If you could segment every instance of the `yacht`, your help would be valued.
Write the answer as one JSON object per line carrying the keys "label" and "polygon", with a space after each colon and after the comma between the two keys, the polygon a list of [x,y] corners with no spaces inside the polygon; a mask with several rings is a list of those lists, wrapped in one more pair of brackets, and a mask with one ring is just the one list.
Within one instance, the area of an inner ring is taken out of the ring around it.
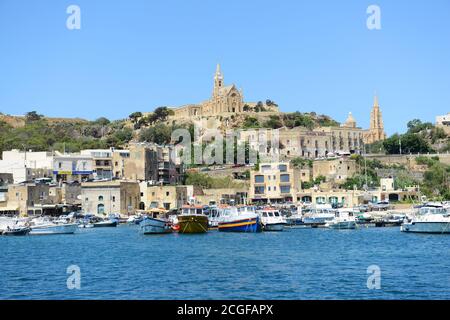
{"label": "yacht", "polygon": [[335,213],[335,217],[331,220],[326,222],[325,226],[332,229],[355,229],[356,227],[356,219],[352,210],[344,209],[340,209],[342,210],[337,210]]}
{"label": "yacht", "polygon": [[78,223],[58,223],[50,220],[50,219],[43,217],[45,218],[36,218],[32,220],[29,224],[30,230],[29,235],[43,235],[64,234],[74,234],[78,227]]}
{"label": "yacht", "polygon": [[335,211],[337,210],[332,209],[331,205],[317,205],[314,207],[312,207],[304,212],[303,219],[303,223],[308,226],[314,227],[326,225],[325,224],[335,218]]}
{"label": "yacht", "polygon": [[229,206],[221,209],[220,214],[220,219],[218,223],[218,230],[222,232],[261,232],[262,228],[260,218],[256,211],[255,206],[240,206],[242,207]]}
{"label": "yacht", "polygon": [[438,234],[450,233],[450,214],[448,210],[444,207],[440,205],[426,205],[421,207],[411,220],[402,224],[401,227],[401,231],[405,232],[426,233],[440,233]]}
{"label": "yacht", "polygon": [[283,231],[284,228],[287,223],[286,220],[281,214],[279,210],[272,208],[263,208],[262,210],[258,210],[257,212],[261,220],[262,227],[264,231]]}

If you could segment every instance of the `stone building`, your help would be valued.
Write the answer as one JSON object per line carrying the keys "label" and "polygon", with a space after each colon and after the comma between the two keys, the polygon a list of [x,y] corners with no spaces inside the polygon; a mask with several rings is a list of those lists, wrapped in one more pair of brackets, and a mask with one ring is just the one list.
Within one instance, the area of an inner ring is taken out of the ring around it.
{"label": "stone building", "polygon": [[363,152],[363,130],[355,126],[343,126],[337,127],[321,127],[311,130],[307,128],[303,127],[273,129],[243,130],[239,132],[238,143],[244,143],[247,141],[252,149],[257,150],[262,155],[276,155],[282,160],[298,157],[313,159],[338,154],[350,154],[354,153],[359,154]]}
{"label": "stone building", "polygon": [[144,181],[140,183],[140,197],[141,201],[139,206],[141,210],[146,210],[154,208],[163,208],[169,210],[180,208],[184,204],[188,202],[193,195],[193,186],[184,186],[180,185],[176,186],[174,185],[158,186],[152,185]]}
{"label": "stone building", "polygon": [[[225,85],[224,76],[219,65],[217,65],[216,71],[214,77],[214,82],[212,95],[210,99],[200,104],[190,104],[177,108],[173,108],[175,118],[206,117],[211,116],[233,114],[240,113],[249,110],[244,110],[245,105],[253,107],[257,104],[250,102],[245,103],[243,99],[243,93],[242,89],[238,89],[234,84],[230,85]],[[268,111],[273,111],[278,112],[278,106],[272,105],[263,107]]]}
{"label": "stone building", "polygon": [[131,181],[111,180],[113,181],[89,182],[82,183],[81,188],[81,195],[82,211],[86,214],[93,214],[101,216],[106,216],[110,214],[132,215],[139,208],[140,198],[140,194],[139,183]]}
{"label": "stone building", "polygon": [[313,180],[320,176],[324,176],[327,182],[341,183],[352,176],[357,172],[357,166],[356,161],[347,157],[339,157],[341,158],[323,159],[317,160],[313,162]]}
{"label": "stone building", "polygon": [[436,116],[436,126],[442,128],[447,135],[450,135],[450,113],[449,113],[446,115]]}
{"label": "stone building", "polygon": [[298,169],[294,168],[290,163],[284,162],[277,163],[264,163],[260,164],[259,170],[252,170],[250,173],[250,188],[248,194],[249,201],[253,202],[274,203],[272,202],[296,201],[296,194],[301,188],[301,178]]}
{"label": "stone building", "polygon": [[384,131],[384,126],[382,117],[382,113],[380,109],[377,95],[374,99],[374,104],[371,112],[370,121],[370,128],[365,132],[364,137],[364,143],[369,144],[386,139],[386,135]]}

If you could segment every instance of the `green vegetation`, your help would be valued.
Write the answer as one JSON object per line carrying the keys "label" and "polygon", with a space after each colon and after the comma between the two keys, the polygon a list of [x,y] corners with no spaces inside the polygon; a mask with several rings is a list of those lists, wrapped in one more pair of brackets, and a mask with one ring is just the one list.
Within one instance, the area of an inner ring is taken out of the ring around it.
{"label": "green vegetation", "polygon": [[387,154],[400,154],[400,144],[401,146],[401,154],[418,153],[426,153],[434,151],[426,140],[422,135],[413,133],[407,133],[402,135],[395,134],[383,141],[383,146]]}
{"label": "green vegetation", "polygon": [[307,167],[312,168],[313,166],[313,160],[300,157],[296,157],[290,161],[292,165],[296,168],[303,168]]}
{"label": "green vegetation", "polygon": [[185,177],[185,184],[190,185],[199,186],[206,189],[221,188],[236,188],[244,186],[242,183],[233,182],[235,181],[230,177],[218,178],[214,178],[202,173],[194,172],[188,172]]}
{"label": "green vegetation", "polygon": [[421,192],[431,199],[442,200],[450,200],[450,182],[449,178],[450,170],[450,166],[440,162],[438,157],[425,157],[416,157],[416,163],[421,164],[427,165],[428,169],[424,174],[424,181],[420,184]]}
{"label": "green vegetation", "polygon": [[276,115],[272,115],[269,117],[269,121],[268,119],[263,126],[265,128],[278,129],[284,126],[280,118],[280,116]]}
{"label": "green vegetation", "polygon": [[119,147],[130,141],[134,135],[132,129],[125,128],[122,121],[116,121],[112,122],[103,117],[96,120],[84,123],[82,122],[69,122],[65,121],[57,122],[50,122],[42,116],[33,111],[26,114],[25,126],[15,128],[4,122],[0,122],[0,152],[4,150],[19,149],[31,149],[34,151],[49,151],[54,150],[72,152],[77,152],[82,149],[105,148],[112,146]]}
{"label": "green vegetation", "polygon": [[243,127],[244,129],[259,128],[260,128],[260,125],[257,118],[249,116],[246,116],[244,120]]}
{"label": "green vegetation", "polygon": [[283,118],[285,126],[289,128],[300,127],[305,127],[312,130],[315,126],[315,122],[313,117],[309,114],[305,114],[298,112],[294,112],[296,113],[284,114]]}

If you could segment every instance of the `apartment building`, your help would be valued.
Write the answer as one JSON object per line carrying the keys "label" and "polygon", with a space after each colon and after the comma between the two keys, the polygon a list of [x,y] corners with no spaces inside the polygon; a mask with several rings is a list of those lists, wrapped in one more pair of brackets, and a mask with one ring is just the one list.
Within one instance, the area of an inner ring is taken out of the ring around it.
{"label": "apartment building", "polygon": [[255,202],[273,202],[296,201],[296,195],[301,187],[301,182],[300,171],[287,162],[280,162],[276,163],[261,163],[258,170],[252,170],[250,174],[250,188],[248,196],[250,201]]}

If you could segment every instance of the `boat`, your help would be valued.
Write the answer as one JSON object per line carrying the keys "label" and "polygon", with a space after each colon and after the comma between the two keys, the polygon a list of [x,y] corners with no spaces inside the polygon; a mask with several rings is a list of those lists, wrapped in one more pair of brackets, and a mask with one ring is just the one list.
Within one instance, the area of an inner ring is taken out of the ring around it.
{"label": "boat", "polygon": [[180,233],[184,234],[195,233],[206,233],[208,230],[208,218],[203,212],[203,206],[188,205],[181,208],[181,214],[177,218],[178,222],[173,228]]}
{"label": "boat", "polygon": [[356,227],[356,220],[354,216],[353,211],[347,210],[343,209],[345,210],[337,210],[335,214],[335,217],[331,220],[326,222],[325,226],[332,229],[355,229]]}
{"label": "boat", "polygon": [[423,206],[419,210],[410,221],[404,222],[399,229],[403,232],[422,233],[427,233],[446,234],[450,233],[450,214],[448,210],[442,206]]}
{"label": "boat", "polygon": [[261,210],[257,211],[258,214],[261,220],[262,227],[264,231],[283,231],[287,223],[285,218],[281,215],[279,210],[272,208],[264,208]]}
{"label": "boat", "polygon": [[74,234],[78,227],[78,223],[56,223],[45,218],[39,218],[33,219],[30,223],[30,227],[31,229],[29,233],[31,235],[43,235],[66,234]]}
{"label": "boat", "polygon": [[406,219],[407,218],[405,214],[397,213],[391,213],[384,217],[383,219],[375,221],[375,226],[378,227],[397,227],[402,225]]}
{"label": "boat", "polygon": [[216,206],[210,206],[207,211],[208,221],[208,225],[209,229],[214,229],[214,230],[218,229],[218,224],[220,220],[221,216],[220,215],[221,210]]}
{"label": "boat", "polygon": [[30,232],[30,228],[28,227],[16,227],[10,228],[9,227],[0,234],[7,236],[22,236],[26,235]]}
{"label": "boat", "polygon": [[172,227],[168,220],[158,218],[150,217],[146,217],[139,223],[140,229],[142,234],[158,234],[171,233],[172,231]]}
{"label": "boat", "polygon": [[337,211],[330,206],[332,205],[317,205],[306,210],[303,216],[303,223],[307,226],[316,227],[325,225],[329,221],[335,218],[335,211]]}
{"label": "boat", "polygon": [[105,221],[101,221],[92,223],[92,225],[94,228],[105,227],[117,227],[118,223],[118,221],[116,220],[103,220]]}
{"label": "boat", "polygon": [[218,224],[218,230],[222,232],[249,232],[253,233],[262,231],[262,227],[260,218],[253,206],[243,206],[241,207],[227,207],[221,208],[221,218]]}

